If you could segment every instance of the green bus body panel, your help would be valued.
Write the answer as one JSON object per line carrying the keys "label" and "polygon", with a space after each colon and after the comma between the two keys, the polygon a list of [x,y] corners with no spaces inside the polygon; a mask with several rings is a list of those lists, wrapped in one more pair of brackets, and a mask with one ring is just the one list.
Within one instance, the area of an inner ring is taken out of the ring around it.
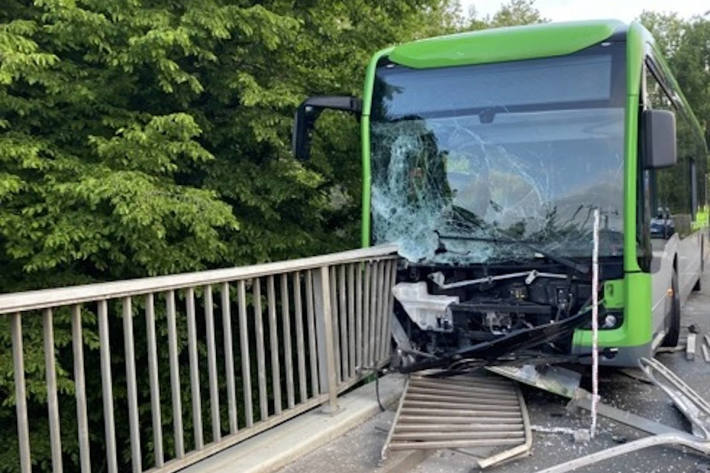
{"label": "green bus body panel", "polygon": [[[627,35],[627,94],[625,128],[625,165],[624,210],[625,214],[624,231],[624,295],[625,311],[624,322],[619,329],[599,332],[599,344],[603,347],[637,347],[651,343],[653,334],[651,299],[651,275],[640,271],[637,258],[636,234],[637,226],[637,178],[638,168],[641,164],[638,153],[638,140],[639,126],[638,122],[642,71],[647,50],[653,51],[655,62],[664,69],[676,90],[680,90],[662,55],[658,50],[651,34],[638,22],[633,22],[629,27]],[[592,343],[590,330],[576,330],[572,344],[579,347],[590,347]],[[694,229],[706,228],[709,222],[708,212],[707,208],[700,208],[692,224]],[[687,110],[691,109],[682,93],[678,91],[678,98]],[[691,113],[690,119],[700,128],[697,118]]]}
{"label": "green bus body panel", "polygon": [[[616,329],[599,331],[599,346],[615,348],[634,347],[646,345],[651,342],[652,334],[651,301],[651,274],[638,272],[626,274],[623,289],[625,301],[624,320],[622,326]],[[592,347],[592,332],[588,330],[577,330],[574,334],[572,343],[575,346]]]}
{"label": "green bus body panel", "polygon": [[[371,225],[370,116],[373,87],[377,62],[386,55],[394,62],[413,68],[431,68],[527,59],[569,54],[602,41],[624,26],[621,21],[597,21],[575,22],[494,29],[422,40],[379,51],[372,57],[365,78],[361,127],[363,176],[362,219],[362,247],[369,246]],[[652,336],[651,298],[651,275],[641,271],[637,261],[636,232],[636,204],[638,160],[638,116],[642,69],[646,44],[652,44],[653,40],[647,30],[637,22],[629,24],[626,40],[626,87],[624,190],[624,280],[605,281],[605,301],[609,308],[624,309],[623,324],[618,328],[599,332],[599,346],[612,348],[639,347],[650,344]],[[590,330],[576,330],[573,336],[573,345],[579,347],[591,347],[592,335]]]}
{"label": "green bus body panel", "polygon": [[363,107],[361,121],[362,174],[362,207],[361,230],[361,243],[362,247],[369,247],[371,243],[370,241],[371,217],[370,209],[371,203],[371,170],[370,147],[370,114],[371,110],[373,89],[377,63],[382,57],[391,53],[394,48],[387,48],[377,52],[372,58],[368,66],[364,85],[363,98]]}
{"label": "green bus body panel", "polygon": [[457,34],[421,40],[400,45],[394,48],[389,57],[393,62],[413,68],[432,68],[508,61],[555,56],[569,54],[602,41],[610,36],[619,28],[626,26],[622,22],[615,20],[596,20],[497,28]]}
{"label": "green bus body panel", "polygon": [[626,75],[627,95],[625,115],[625,126],[624,205],[624,268],[625,272],[640,271],[637,258],[636,228],[637,224],[637,183],[638,149],[638,124],[640,91],[645,38],[645,30],[639,23],[635,22],[629,26],[626,41]]}
{"label": "green bus body panel", "polygon": [[624,286],[624,279],[618,280],[610,280],[604,281],[604,306],[608,309],[618,309],[624,307],[624,299],[625,295],[623,290]]}
{"label": "green bus body panel", "polygon": [[[638,264],[636,240],[637,228],[637,173],[639,164],[638,153],[638,115],[643,61],[646,42],[653,41],[649,33],[637,22],[632,22],[628,29],[626,41],[626,79],[627,93],[625,117],[624,204],[624,267],[625,275],[623,287],[624,303],[624,319],[621,327],[611,330],[600,330],[599,335],[599,346],[617,348],[640,346],[650,343],[652,338],[651,274],[642,273]],[[588,347],[592,345],[592,332],[588,330],[576,330],[573,339],[573,345]],[[615,297],[614,304],[618,309],[618,302]]]}

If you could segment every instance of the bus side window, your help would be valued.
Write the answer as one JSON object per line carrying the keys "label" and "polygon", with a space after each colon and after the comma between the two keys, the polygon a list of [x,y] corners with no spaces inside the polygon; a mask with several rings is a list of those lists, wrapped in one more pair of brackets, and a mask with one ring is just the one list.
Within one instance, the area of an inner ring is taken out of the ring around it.
{"label": "bus side window", "polygon": [[695,165],[695,195],[696,199],[695,216],[695,222],[698,228],[707,227],[709,223],[708,191],[707,149],[702,135],[698,140],[694,163]]}
{"label": "bus side window", "polygon": [[691,233],[697,205],[697,182],[693,177],[693,164],[696,146],[692,123],[684,111],[676,109],[674,103],[667,94],[666,90],[659,82],[650,68],[646,68],[646,80],[648,104],[651,108],[673,111],[676,116],[678,162],[675,166],[664,169],[651,170],[650,180],[651,196],[651,212],[657,222],[666,222],[663,226],[657,225],[651,227],[652,238],[668,238],[673,232],[677,232],[681,238]]}
{"label": "bus side window", "polygon": [[698,208],[698,192],[697,171],[695,159],[690,159],[690,174],[691,196],[691,210],[692,220],[695,221],[697,216]]}

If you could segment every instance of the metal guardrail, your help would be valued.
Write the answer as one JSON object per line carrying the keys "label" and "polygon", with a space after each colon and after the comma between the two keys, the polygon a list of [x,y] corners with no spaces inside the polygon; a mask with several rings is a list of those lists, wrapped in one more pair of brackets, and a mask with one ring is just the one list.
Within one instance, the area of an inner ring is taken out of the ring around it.
{"label": "metal guardrail", "polygon": [[[62,472],[63,459],[60,424],[61,407],[57,393],[57,360],[72,360],[80,464],[82,473],[92,471],[91,455],[106,460],[101,469],[116,473],[129,450],[131,471],[173,472],[187,466],[314,407],[324,404],[331,410],[337,409],[337,395],[360,381],[373,368],[383,365],[389,357],[393,300],[391,292],[396,272],[396,248],[390,245],[308,258],[242,267],[12,294],[0,295],[0,313],[10,318],[20,465],[22,472],[31,472],[30,432],[23,351],[23,321],[41,315],[47,396],[46,400],[53,472]],[[103,409],[104,448],[97,452],[97,442],[90,443],[86,377],[100,375]],[[113,373],[125,374],[129,435],[121,439],[116,430]],[[83,321],[98,321],[99,348],[96,363],[85,361]],[[55,315],[61,313],[71,318],[71,354],[54,345]],[[138,398],[148,390],[150,401],[150,423],[140,418]],[[160,374],[169,369],[169,402],[161,395]],[[147,367],[137,367],[147,377],[137,375],[135,349],[147,355]],[[189,399],[192,429],[183,429],[184,401]],[[181,370],[181,357],[188,365],[189,397]],[[145,441],[152,443],[153,457],[144,454]],[[98,372],[86,372],[85,366],[98,366]],[[171,430],[168,450],[163,434]],[[117,338],[123,342],[123,353],[116,345]],[[201,369],[206,357],[207,374]],[[144,347],[137,346],[136,340],[146,342]],[[208,442],[204,424],[209,424]],[[218,313],[222,324],[214,324]],[[133,324],[141,316],[144,324]],[[125,368],[118,362],[123,354]],[[218,302],[212,291],[218,288]]]}

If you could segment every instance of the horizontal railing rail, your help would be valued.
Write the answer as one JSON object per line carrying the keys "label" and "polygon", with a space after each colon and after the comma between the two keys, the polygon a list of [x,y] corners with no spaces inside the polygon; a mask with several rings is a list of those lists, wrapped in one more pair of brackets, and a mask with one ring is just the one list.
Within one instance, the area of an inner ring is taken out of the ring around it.
{"label": "horizontal railing rail", "polygon": [[393,245],[381,245],[373,247],[284,261],[229,268],[219,269],[118,281],[6,294],[0,294],[0,314],[39,309],[60,305],[68,305],[109,298],[116,298],[184,288],[191,286],[214,284],[232,280],[258,277],[279,272],[300,271],[317,268],[325,265],[349,263],[391,255],[397,251],[397,247]]}
{"label": "horizontal railing rail", "polygon": [[[325,405],[330,412],[337,409],[337,396],[386,363],[390,355],[391,316],[394,303],[391,290],[396,280],[396,246],[382,246],[302,259],[233,268],[0,295],[0,317],[9,322],[15,392],[19,471],[28,472],[40,461],[33,455],[30,440],[48,431],[52,471],[61,472],[68,465],[83,472],[95,471],[174,472],[316,406]],[[43,369],[25,370],[25,360],[35,363],[40,351],[44,361]],[[46,387],[46,393],[37,394],[38,383]]]}

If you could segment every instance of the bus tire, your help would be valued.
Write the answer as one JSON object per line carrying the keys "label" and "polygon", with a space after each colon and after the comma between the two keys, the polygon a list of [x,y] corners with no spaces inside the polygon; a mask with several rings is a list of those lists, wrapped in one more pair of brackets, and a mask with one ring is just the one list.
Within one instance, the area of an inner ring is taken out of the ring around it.
{"label": "bus tire", "polygon": [[663,341],[662,345],[668,347],[674,347],[678,344],[680,333],[681,317],[680,296],[678,286],[678,276],[676,268],[673,269],[671,286],[673,294],[672,306],[670,311],[667,331]]}

